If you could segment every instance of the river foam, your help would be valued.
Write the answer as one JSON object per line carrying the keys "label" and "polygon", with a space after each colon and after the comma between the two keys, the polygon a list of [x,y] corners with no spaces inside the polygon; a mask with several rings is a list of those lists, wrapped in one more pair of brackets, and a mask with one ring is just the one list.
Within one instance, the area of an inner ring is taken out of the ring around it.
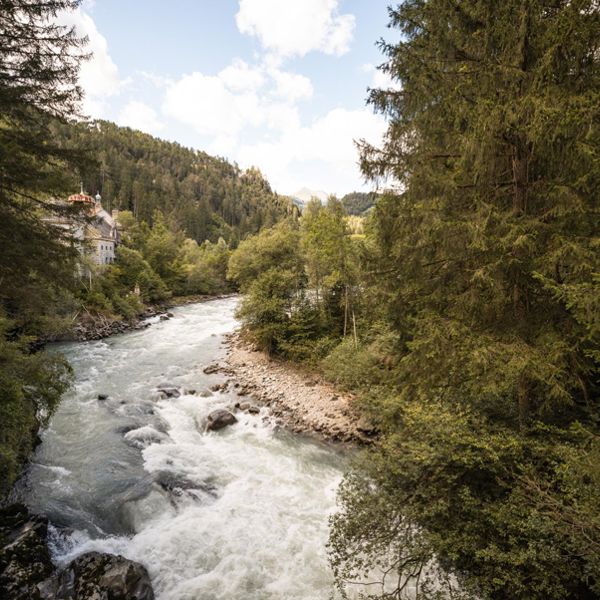
{"label": "river foam", "polygon": [[[330,447],[275,430],[263,414],[237,413],[238,423],[220,432],[205,432],[206,415],[216,408],[231,407],[236,399],[233,393],[208,394],[209,387],[222,381],[222,375],[205,375],[202,368],[222,356],[221,336],[236,326],[233,314],[235,298],[178,308],[173,319],[150,328],[101,341],[60,345],[76,372],[76,387],[64,400],[45,434],[21,491],[32,510],[46,513],[56,526],[53,535],[54,559],[62,564],[89,550],[114,552],[143,563],[148,569],[159,600],[251,600],[284,599],[313,600],[330,598],[333,580],[327,565],[325,546],[328,532],[328,517],[335,509],[335,492],[345,460]],[[155,388],[165,383],[206,393],[207,397],[188,394],[162,399]],[[99,393],[109,395],[106,401],[96,400]]]}

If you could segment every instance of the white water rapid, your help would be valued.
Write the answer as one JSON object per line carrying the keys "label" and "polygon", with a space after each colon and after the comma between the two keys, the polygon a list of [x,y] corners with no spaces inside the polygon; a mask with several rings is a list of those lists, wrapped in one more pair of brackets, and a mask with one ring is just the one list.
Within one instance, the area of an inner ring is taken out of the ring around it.
{"label": "white water rapid", "polygon": [[[98,341],[57,345],[74,367],[76,382],[55,413],[20,487],[20,495],[33,511],[47,515],[56,527],[53,539],[54,558],[60,565],[89,550],[119,553],[148,567],[158,600],[327,600],[333,591],[326,556],[328,517],[335,509],[335,493],[345,458],[330,447],[279,431],[263,420],[266,408],[257,415],[237,414],[240,422],[219,432],[203,433],[203,422],[209,412],[217,407],[231,407],[236,400],[234,391],[201,396],[211,385],[225,381],[224,375],[205,375],[202,368],[223,357],[222,335],[237,326],[233,314],[237,299],[232,298],[177,308],[172,319],[142,330]],[[161,400],[155,389],[162,382],[197,390],[196,394]],[[107,394],[109,399],[98,401],[98,394]]]}

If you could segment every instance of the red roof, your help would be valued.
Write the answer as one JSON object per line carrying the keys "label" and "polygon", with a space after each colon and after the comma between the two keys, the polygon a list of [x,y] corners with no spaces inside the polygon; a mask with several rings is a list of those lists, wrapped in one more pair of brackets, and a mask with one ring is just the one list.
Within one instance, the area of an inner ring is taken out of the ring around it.
{"label": "red roof", "polygon": [[80,202],[92,204],[95,204],[95,200],[90,196],[86,194],[81,193],[77,193],[70,196],[69,195],[68,201],[71,202]]}

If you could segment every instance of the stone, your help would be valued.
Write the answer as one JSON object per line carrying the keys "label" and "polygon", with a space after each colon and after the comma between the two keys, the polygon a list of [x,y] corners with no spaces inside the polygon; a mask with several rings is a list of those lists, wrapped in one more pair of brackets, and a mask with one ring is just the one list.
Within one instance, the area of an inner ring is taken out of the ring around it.
{"label": "stone", "polygon": [[32,600],[40,598],[38,586],[52,574],[54,568],[50,556],[47,543],[48,520],[42,517],[31,515],[26,507],[20,504],[14,504],[0,510],[0,598],[5,598],[13,600]]}
{"label": "stone", "polygon": [[208,415],[206,429],[209,431],[216,431],[233,424],[237,422],[237,418],[229,411],[225,409],[218,409],[213,411]]}
{"label": "stone", "polygon": [[154,594],[148,573],[145,567],[139,563],[127,559],[122,556],[95,552],[90,552],[80,556],[74,560],[54,578],[41,587],[42,599],[60,598],[78,600],[154,600]]}
{"label": "stone", "polygon": [[252,405],[251,405],[247,408],[247,412],[251,414],[259,414],[260,412],[260,408],[256,406]]}
{"label": "stone", "polygon": [[99,401],[103,401],[108,399],[108,395],[106,394],[98,394],[97,398]]}
{"label": "stone", "polygon": [[213,374],[219,372],[220,368],[218,364],[214,363],[204,368],[203,371],[206,374]]}
{"label": "stone", "polygon": [[181,393],[179,389],[175,387],[159,387],[158,392],[163,395],[164,398],[175,398],[180,397]]}

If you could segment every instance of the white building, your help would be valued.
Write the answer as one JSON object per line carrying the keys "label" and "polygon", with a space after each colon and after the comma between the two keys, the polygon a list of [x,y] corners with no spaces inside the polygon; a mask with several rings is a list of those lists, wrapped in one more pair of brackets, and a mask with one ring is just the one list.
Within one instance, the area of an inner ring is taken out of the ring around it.
{"label": "white building", "polygon": [[113,210],[111,215],[102,207],[100,194],[93,198],[82,191],[80,193],[69,196],[68,203],[79,207],[78,216],[54,218],[52,220],[56,225],[69,230],[72,238],[81,254],[89,256],[94,263],[98,265],[112,264],[115,260],[115,251],[120,239],[117,223],[118,210]]}

